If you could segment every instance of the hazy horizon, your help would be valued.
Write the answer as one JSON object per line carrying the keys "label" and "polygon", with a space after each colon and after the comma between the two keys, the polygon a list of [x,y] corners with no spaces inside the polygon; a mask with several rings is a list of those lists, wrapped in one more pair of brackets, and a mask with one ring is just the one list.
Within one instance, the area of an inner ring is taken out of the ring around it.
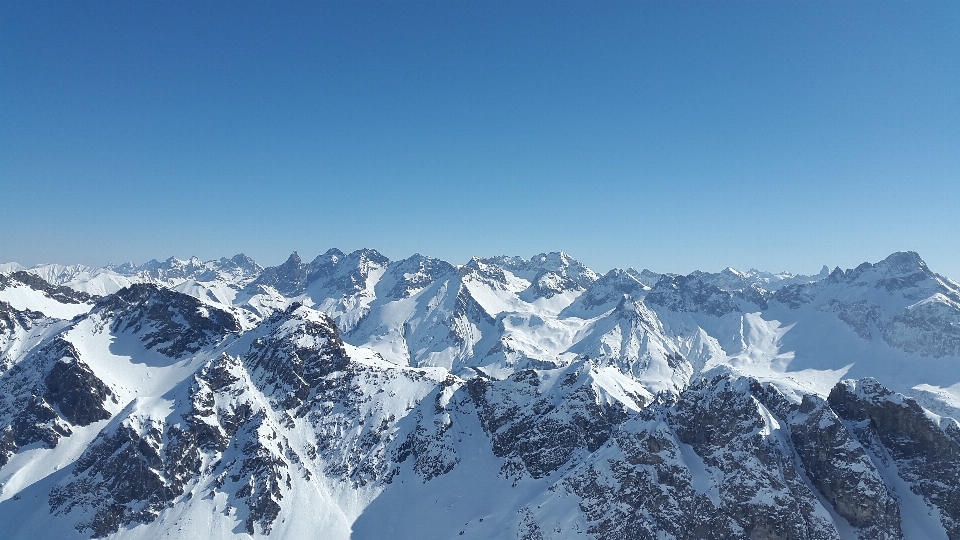
{"label": "hazy horizon", "polygon": [[29,266],[43,262],[92,265],[195,255],[205,260],[243,251],[263,264],[280,264],[291,251],[314,255],[334,245],[345,251],[372,246],[394,260],[418,252],[457,263],[479,255],[566,251],[591,268],[636,267],[676,273],[732,267],[814,274],[823,266],[849,268],[904,250],[917,251],[938,274],[960,277],[960,54],[960,4],[947,2],[457,2],[173,2],[2,3],[0,11],[0,260]]}

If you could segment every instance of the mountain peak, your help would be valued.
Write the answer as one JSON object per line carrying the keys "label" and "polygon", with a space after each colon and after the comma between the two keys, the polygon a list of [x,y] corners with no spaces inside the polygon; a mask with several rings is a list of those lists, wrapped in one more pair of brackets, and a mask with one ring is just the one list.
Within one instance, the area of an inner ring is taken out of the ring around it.
{"label": "mountain peak", "polygon": [[329,248],[327,251],[315,258],[312,264],[337,264],[346,256],[344,252],[336,248]]}
{"label": "mountain peak", "polygon": [[903,275],[921,272],[925,273],[929,272],[925,263],[919,255],[919,254],[913,251],[901,251],[893,253],[875,265],[876,266],[885,268],[891,273]]}
{"label": "mountain peak", "polygon": [[239,267],[248,270],[259,271],[263,269],[255,260],[243,253],[240,253],[229,259]]}
{"label": "mountain peak", "polygon": [[282,266],[289,266],[298,265],[302,263],[301,259],[296,250],[291,253],[291,254]]}
{"label": "mountain peak", "polygon": [[746,274],[743,273],[729,266],[720,272],[723,274],[742,279],[746,277]]}

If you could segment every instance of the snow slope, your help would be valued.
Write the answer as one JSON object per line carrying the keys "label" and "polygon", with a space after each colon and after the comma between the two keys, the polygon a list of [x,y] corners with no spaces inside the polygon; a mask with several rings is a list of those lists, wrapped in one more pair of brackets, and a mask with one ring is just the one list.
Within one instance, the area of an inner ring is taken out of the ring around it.
{"label": "snow slope", "polygon": [[473,259],[460,266],[418,254],[395,262],[370,249],[347,254],[333,248],[308,263],[294,253],[282,265],[264,268],[243,255],[211,261],[169,259],[95,269],[79,266],[2,267],[0,290],[0,520],[8,538],[242,538],[246,537],[415,538],[960,538],[960,357],[960,285],[931,271],[916,253],[904,252],[852,269],[802,276],[730,269],[684,276],[616,269],[600,276],[565,253]]}

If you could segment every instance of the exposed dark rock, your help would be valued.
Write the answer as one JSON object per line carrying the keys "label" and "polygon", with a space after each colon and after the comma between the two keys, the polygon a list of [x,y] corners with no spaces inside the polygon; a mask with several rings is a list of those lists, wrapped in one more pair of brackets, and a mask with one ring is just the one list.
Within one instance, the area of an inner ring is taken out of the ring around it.
{"label": "exposed dark rock", "polygon": [[844,381],[833,387],[828,399],[831,406],[842,419],[852,424],[861,440],[876,440],[895,461],[900,476],[911,485],[910,489],[940,509],[941,521],[950,540],[960,539],[960,472],[960,436],[953,430],[945,430],[931,420],[913,399],[891,392],[872,379],[862,379],[858,381]]}
{"label": "exposed dark rock", "polygon": [[32,327],[36,322],[46,317],[43,313],[31,310],[18,310],[6,302],[0,300],[0,334],[8,334],[16,327],[28,329]]}
{"label": "exposed dark rock", "polygon": [[615,426],[628,416],[624,407],[601,404],[597,391],[591,386],[590,363],[582,361],[571,366],[568,374],[574,377],[574,383],[568,385],[558,384],[542,388],[538,374],[534,370],[521,371],[500,382],[481,377],[471,379],[467,384],[467,391],[473,400],[482,427],[491,437],[493,454],[506,460],[502,473],[509,477],[518,478],[524,471],[534,478],[540,478],[560,469],[579,454],[584,455],[597,449],[609,438]]}
{"label": "exposed dark rock", "polygon": [[292,295],[302,290],[303,286],[306,285],[309,272],[307,265],[302,262],[297,252],[293,252],[284,263],[278,266],[264,268],[258,277],[247,286],[246,290],[250,293],[258,292],[260,286],[269,286],[274,288],[282,294]]}
{"label": "exposed dark rock", "polygon": [[7,445],[12,454],[19,448],[38,442],[42,442],[46,448],[55,448],[61,437],[71,436],[72,431],[67,423],[62,420],[54,409],[41,397],[32,394],[25,402],[22,411],[14,417],[13,424],[8,429],[14,445]]}
{"label": "exposed dark rock", "polygon": [[664,274],[644,299],[645,303],[662,307],[677,312],[684,312],[701,313],[717,317],[740,311],[732,294],[704,281],[698,275],[681,276]]}
{"label": "exposed dark rock", "polygon": [[385,297],[396,299],[406,298],[428,286],[438,281],[459,275],[457,269],[451,264],[441,260],[417,254],[415,254],[409,258],[391,263],[378,286],[390,290],[384,290]]}
{"label": "exposed dark rock", "polygon": [[111,390],[79,359],[79,355],[71,344],[65,341],[58,341],[57,345],[62,349],[60,360],[55,363],[44,378],[46,389],[43,399],[55,405],[67,420],[73,425],[84,426],[97,421],[110,418],[110,414],[102,405],[112,394]]}
{"label": "exposed dark rock", "polygon": [[777,422],[752,394],[749,380],[722,377],[700,382],[682,393],[677,402],[659,401],[646,408],[637,419],[624,424],[588,464],[564,480],[568,489],[582,497],[581,508],[591,524],[589,533],[602,538],[656,538],[661,531],[682,539],[761,538],[798,539],[839,537],[825,511],[818,511],[816,497],[806,488]]}
{"label": "exposed dark rock", "polygon": [[616,305],[626,297],[632,299],[640,299],[645,295],[648,287],[642,283],[632,274],[626,271],[618,269],[613,269],[592,283],[585,291],[566,311],[571,311],[576,308],[592,312],[605,307],[608,309]]}
{"label": "exposed dark rock", "polygon": [[293,304],[286,311],[276,313],[263,323],[262,327],[269,330],[267,335],[254,341],[244,360],[262,387],[274,395],[284,409],[292,409],[302,404],[325,375],[346,368],[348,357],[336,326],[328,316],[307,310],[302,310],[300,304]]}
{"label": "exposed dark rock", "polygon": [[787,306],[791,309],[798,309],[804,305],[811,303],[816,298],[816,294],[819,287],[815,284],[793,284],[784,287],[776,291],[773,295],[773,299]]}
{"label": "exposed dark rock", "polygon": [[[8,303],[0,301],[0,346],[13,340],[18,331],[27,331],[31,329],[46,318],[44,314],[37,311],[29,310],[18,310]],[[11,367],[14,359],[7,356],[7,352],[4,348],[0,350],[0,373],[2,373]]]}
{"label": "exposed dark rock", "polygon": [[[460,461],[453,444],[453,437],[449,430],[453,425],[453,418],[458,412],[457,405],[464,405],[465,392],[459,391],[464,383],[458,379],[450,375],[433,391],[433,399],[424,399],[413,416],[416,421],[416,426],[397,448],[394,460],[399,463],[406,461],[409,457],[413,456],[413,470],[426,482],[438,476],[449,473]],[[432,401],[432,410],[428,404]],[[432,417],[432,421],[425,420]]]}
{"label": "exposed dark rock", "polygon": [[883,327],[883,338],[889,344],[910,353],[916,353],[937,358],[948,356],[960,356],[960,304],[945,297],[936,297],[930,301],[909,307],[894,316],[892,320]]}
{"label": "exposed dark rock", "polygon": [[858,440],[847,429],[825,400],[812,395],[804,395],[799,405],[789,401],[773,386],[754,384],[751,390],[767,408],[775,411],[779,417],[787,420],[793,446],[810,481],[841,517],[860,530],[861,537],[893,540],[901,538],[899,506],[894,496],[887,488],[881,476]]}
{"label": "exposed dark rock", "polygon": [[240,331],[240,325],[231,313],[202,303],[196,298],[151,284],[135,284],[102,299],[95,305],[93,312],[112,319],[112,330],[119,332],[128,331],[139,334],[147,349],[155,349],[168,357],[177,358],[199,351],[202,347],[216,343],[228,334]]}
{"label": "exposed dark rock", "polygon": [[390,263],[389,259],[372,249],[363,249],[347,254],[337,249],[331,249],[310,263],[307,283],[319,282],[332,291],[337,291],[345,295],[354,294],[364,289],[369,274],[373,269],[386,267]]}
{"label": "exposed dark rock", "polygon": [[111,416],[104,406],[107,399],[112,399],[112,392],[90,369],[81,359],[72,344],[60,338],[55,338],[32,356],[29,361],[21,362],[2,375],[0,382],[4,394],[0,398],[0,419],[4,439],[0,446],[0,467],[20,448],[41,442],[45,448],[55,448],[61,438],[72,435],[71,426],[85,426]]}
{"label": "exposed dark rock", "polygon": [[19,284],[25,285],[35,290],[42,292],[48,297],[61,303],[70,304],[79,304],[91,301],[95,297],[87,293],[77,291],[65,286],[59,286],[53,285],[36,275],[25,271],[18,271],[8,275],[0,274],[0,290],[16,286]]}
{"label": "exposed dark rock", "polygon": [[[183,447],[174,441],[165,441],[162,421],[153,421],[147,418],[135,417],[121,422],[114,431],[101,434],[76,462],[69,482],[54,487],[50,493],[49,502],[53,514],[67,514],[77,505],[93,509],[93,517],[77,525],[79,530],[90,532],[95,539],[116,532],[122,526],[153,521],[162,510],[183,494],[184,482],[195,474],[197,464],[178,451]],[[163,456],[164,450],[175,455]]]}

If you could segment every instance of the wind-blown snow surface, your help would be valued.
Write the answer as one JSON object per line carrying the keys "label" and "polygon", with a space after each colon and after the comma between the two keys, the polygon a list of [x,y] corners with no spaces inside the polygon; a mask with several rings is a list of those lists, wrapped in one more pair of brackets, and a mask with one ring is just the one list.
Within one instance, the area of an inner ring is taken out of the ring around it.
{"label": "wind-blown snow surface", "polygon": [[728,270],[682,276],[629,269],[597,274],[564,253],[473,259],[462,266],[419,255],[395,262],[368,248],[348,254],[332,249],[307,264],[295,253],[281,266],[265,268],[243,255],[206,262],[196,259],[94,267],[49,265],[26,269],[14,263],[0,265],[0,519],[8,538],[166,537],[483,538],[960,538],[960,364],[960,284],[931,272],[915,252],[896,253],[881,262],[809,276]]}

